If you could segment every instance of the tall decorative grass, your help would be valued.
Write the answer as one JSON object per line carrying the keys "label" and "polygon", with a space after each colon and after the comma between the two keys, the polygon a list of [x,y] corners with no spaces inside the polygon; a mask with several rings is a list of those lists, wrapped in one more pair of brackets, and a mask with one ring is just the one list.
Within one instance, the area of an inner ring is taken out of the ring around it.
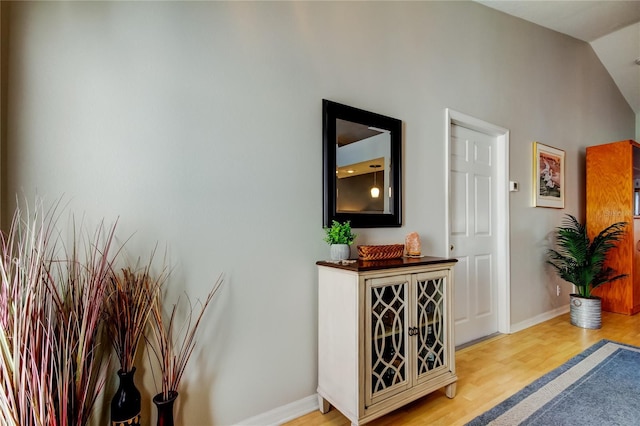
{"label": "tall decorative grass", "polygon": [[104,387],[108,365],[108,352],[102,344],[101,309],[105,296],[106,280],[117,252],[111,256],[115,227],[106,228],[102,223],[92,235],[85,233],[83,226],[77,227],[74,221],[69,245],[56,227],[59,216],[58,205],[46,211],[39,201],[32,210],[17,208],[10,229],[0,241],[0,415],[7,425],[50,425],[80,426],[88,423],[97,398]]}
{"label": "tall decorative grass", "polygon": [[46,284],[48,280],[44,265],[51,254],[47,252],[49,233],[45,220],[38,208],[32,218],[25,221],[17,213],[13,218],[9,234],[2,234],[0,252],[0,342],[0,413],[5,422],[9,425],[47,424],[51,422],[54,405],[53,383],[54,373],[54,362],[52,358],[56,323],[52,314],[53,304]]}
{"label": "tall decorative grass", "polygon": [[157,276],[151,270],[153,254],[149,262],[143,268],[138,265],[134,268],[127,266],[118,273],[114,272],[109,278],[105,307],[105,323],[107,332],[112,345],[120,363],[120,369],[124,372],[132,371],[140,341],[148,324],[153,304],[159,293],[166,276],[165,270],[161,271]]}
{"label": "tall decorative grass", "polygon": [[204,301],[200,305],[200,312],[194,316],[194,305],[188,300],[189,307],[185,321],[181,323],[177,318],[177,312],[180,305],[180,297],[172,306],[168,316],[164,315],[161,296],[159,292],[153,302],[151,324],[152,338],[148,340],[150,347],[150,352],[154,354],[160,369],[161,392],[154,400],[166,401],[176,396],[184,372],[197,343],[196,334],[204,313],[223,282],[223,278],[221,274]]}

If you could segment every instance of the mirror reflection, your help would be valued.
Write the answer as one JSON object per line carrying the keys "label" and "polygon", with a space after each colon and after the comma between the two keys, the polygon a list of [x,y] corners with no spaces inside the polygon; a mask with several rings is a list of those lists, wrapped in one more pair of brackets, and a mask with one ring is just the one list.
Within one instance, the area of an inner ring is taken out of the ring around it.
{"label": "mirror reflection", "polygon": [[401,121],[396,119],[329,101],[323,100],[324,186],[324,226],[329,225],[332,220],[350,220],[353,227],[374,227],[401,226],[400,208],[400,163]]}
{"label": "mirror reflection", "polygon": [[391,150],[390,131],[336,118],[336,211],[340,213],[354,212],[369,213],[390,213],[390,193],[389,178]]}

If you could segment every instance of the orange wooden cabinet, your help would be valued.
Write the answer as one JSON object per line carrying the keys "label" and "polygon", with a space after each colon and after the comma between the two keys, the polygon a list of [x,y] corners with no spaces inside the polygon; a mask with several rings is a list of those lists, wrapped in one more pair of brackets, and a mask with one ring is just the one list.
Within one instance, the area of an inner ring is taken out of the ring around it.
{"label": "orange wooden cabinet", "polygon": [[602,310],[630,315],[640,312],[640,216],[634,217],[634,181],[640,178],[640,144],[632,140],[625,140],[586,148],[586,222],[590,239],[612,223],[623,221],[628,223],[628,231],[618,246],[610,251],[607,262],[617,273],[628,274],[625,278],[603,285],[595,290],[593,294],[602,298]]}

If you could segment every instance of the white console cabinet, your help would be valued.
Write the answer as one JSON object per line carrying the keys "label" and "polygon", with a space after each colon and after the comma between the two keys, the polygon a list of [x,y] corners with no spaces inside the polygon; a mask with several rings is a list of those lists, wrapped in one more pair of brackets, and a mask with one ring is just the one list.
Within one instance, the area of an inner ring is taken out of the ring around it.
{"label": "white console cabinet", "polygon": [[347,264],[318,262],[319,286],[318,392],[320,411],[325,414],[333,405],[355,425],[364,424],[444,386],[447,397],[455,397],[456,383],[452,313],[452,292],[454,259],[425,257],[415,259],[404,258],[376,261],[358,261]]}

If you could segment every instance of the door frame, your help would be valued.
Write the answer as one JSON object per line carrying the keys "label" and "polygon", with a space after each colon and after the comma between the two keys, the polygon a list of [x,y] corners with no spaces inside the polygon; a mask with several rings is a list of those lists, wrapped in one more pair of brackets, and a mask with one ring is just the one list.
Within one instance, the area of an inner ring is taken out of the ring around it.
{"label": "door frame", "polygon": [[509,130],[453,110],[446,107],[445,153],[446,157],[445,187],[446,191],[445,201],[446,223],[446,253],[450,252],[451,223],[450,219],[451,185],[450,179],[451,165],[451,128],[454,124],[495,137],[497,141],[496,190],[497,199],[496,200],[498,229],[496,230],[497,248],[496,252],[497,258],[496,284],[497,300],[498,332],[507,334],[511,332],[510,311],[510,278],[509,199]]}

